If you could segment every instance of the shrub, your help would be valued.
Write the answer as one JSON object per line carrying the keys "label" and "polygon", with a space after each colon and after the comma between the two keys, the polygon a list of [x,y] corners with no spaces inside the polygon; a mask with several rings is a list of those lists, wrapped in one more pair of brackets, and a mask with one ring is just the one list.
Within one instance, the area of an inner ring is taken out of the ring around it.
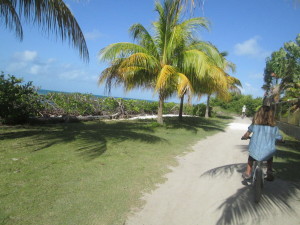
{"label": "shrub", "polygon": [[1,72],[0,79],[0,119],[3,124],[17,124],[24,123],[28,121],[29,117],[36,116],[41,108],[42,110],[42,105],[39,96],[36,91],[36,87],[32,86],[32,82],[30,82],[23,84],[23,80],[19,79],[12,75],[5,76],[3,72]]}
{"label": "shrub", "polygon": [[258,98],[252,99],[254,98],[250,95],[233,95],[230,101],[226,102],[220,100],[216,98],[212,98],[211,101],[211,106],[219,106],[224,109],[230,112],[236,113],[237,114],[241,114],[243,105],[246,105],[247,110],[246,111],[246,115],[249,116],[253,116],[256,111],[258,107],[262,105],[262,98]]}
{"label": "shrub", "polygon": [[206,108],[206,104],[202,103],[200,104],[195,105],[193,111],[193,115],[198,116],[204,117],[205,116]]}

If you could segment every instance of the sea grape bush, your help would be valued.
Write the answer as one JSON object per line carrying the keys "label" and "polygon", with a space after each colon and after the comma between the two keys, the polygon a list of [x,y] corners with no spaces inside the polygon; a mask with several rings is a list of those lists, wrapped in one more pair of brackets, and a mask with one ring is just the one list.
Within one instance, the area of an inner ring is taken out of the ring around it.
{"label": "sea grape bush", "polygon": [[32,84],[32,82],[24,83],[22,79],[19,79],[12,75],[6,75],[1,71],[0,80],[0,122],[4,124],[17,124],[24,123],[28,121],[29,117],[38,115],[38,113],[43,107],[40,101],[39,95],[37,94],[36,89]]}
{"label": "sea grape bush", "polygon": [[[52,92],[45,95],[37,93],[37,89],[30,82],[23,84],[23,80],[11,75],[5,76],[3,71],[0,76],[0,123],[7,124],[18,124],[27,122],[30,117],[82,116],[112,115],[117,114],[123,116],[130,116],[144,114],[148,114],[153,115],[157,114],[158,102],[133,99],[127,99],[107,97],[97,97],[91,94],[72,93]],[[184,104],[184,114],[200,116],[203,116],[205,112],[205,104],[194,105]],[[165,102],[164,107],[163,114],[178,114],[179,110],[179,104],[171,102]]]}
{"label": "sea grape bush", "polygon": [[67,93],[49,93],[44,96],[41,95],[45,107],[42,114],[46,116],[49,115],[71,115],[75,116],[84,115],[97,115],[101,114],[101,106],[98,101],[96,97],[90,94],[86,94],[74,93],[71,94]]}
{"label": "sea grape bush", "polygon": [[[49,93],[43,97],[43,100],[45,107],[43,115],[67,115],[76,116],[83,115],[81,116],[94,115],[111,115],[117,113],[121,111],[127,115],[133,115],[148,114],[153,115],[157,114],[158,102],[142,100],[132,99],[127,99],[107,97],[97,97],[93,95],[89,94],[71,93]],[[184,107],[184,114],[200,116],[204,116],[205,112],[205,104],[194,105],[196,106],[185,104]],[[163,114],[177,114],[179,111],[179,104],[171,102],[165,102]]]}

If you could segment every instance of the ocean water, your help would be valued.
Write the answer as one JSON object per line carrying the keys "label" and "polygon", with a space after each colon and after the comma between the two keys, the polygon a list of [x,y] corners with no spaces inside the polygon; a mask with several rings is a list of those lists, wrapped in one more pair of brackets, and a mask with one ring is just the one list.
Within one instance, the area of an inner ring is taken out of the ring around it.
{"label": "ocean water", "polygon": [[[39,94],[43,95],[47,95],[49,93],[64,93],[71,94],[76,92],[64,92],[60,91],[48,90],[44,89],[40,89],[36,92]],[[91,94],[94,96],[100,98],[112,97],[115,98],[121,98],[125,100],[138,100],[152,102],[157,102],[155,101],[143,99],[131,98],[118,97],[110,96],[97,95]],[[84,93],[87,94],[89,93]]]}

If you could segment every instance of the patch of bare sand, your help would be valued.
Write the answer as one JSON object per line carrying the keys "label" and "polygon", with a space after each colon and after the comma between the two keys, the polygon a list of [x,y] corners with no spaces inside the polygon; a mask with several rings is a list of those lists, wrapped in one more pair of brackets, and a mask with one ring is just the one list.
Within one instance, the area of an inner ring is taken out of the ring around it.
{"label": "patch of bare sand", "polygon": [[253,203],[252,188],[244,183],[241,174],[245,168],[248,155],[247,150],[248,141],[243,141],[240,139],[251,122],[248,118],[242,119],[236,118],[234,122],[229,125],[225,132],[221,132],[204,140],[200,141],[193,147],[194,151],[184,156],[178,158],[179,166],[172,168],[172,172],[166,175],[167,181],[151,193],[145,194],[143,198],[145,205],[140,209],[133,209],[125,224],[130,225],[216,225],[234,224],[238,225],[245,224],[282,225],[295,225],[300,224],[300,191],[295,185],[278,179],[273,182],[266,182],[264,192],[263,198],[259,204]]}

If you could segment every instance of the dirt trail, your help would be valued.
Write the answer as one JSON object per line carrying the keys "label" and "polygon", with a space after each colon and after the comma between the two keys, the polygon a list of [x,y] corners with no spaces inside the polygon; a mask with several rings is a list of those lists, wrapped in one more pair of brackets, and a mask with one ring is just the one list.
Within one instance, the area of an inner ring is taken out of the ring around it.
{"label": "dirt trail", "polygon": [[243,182],[241,175],[246,166],[248,141],[244,141],[240,140],[250,123],[250,119],[244,119],[236,118],[225,131],[200,141],[193,147],[194,151],[182,157],[178,158],[179,166],[172,168],[172,172],[166,175],[167,181],[151,193],[144,195],[145,204],[142,209],[135,209],[126,221],[126,225],[217,225],[234,224],[238,225],[247,224],[280,225],[295,225],[300,224],[300,190],[293,184],[277,179],[273,182],[266,182],[264,192],[263,198],[259,204],[253,203],[253,195],[251,187]]}

